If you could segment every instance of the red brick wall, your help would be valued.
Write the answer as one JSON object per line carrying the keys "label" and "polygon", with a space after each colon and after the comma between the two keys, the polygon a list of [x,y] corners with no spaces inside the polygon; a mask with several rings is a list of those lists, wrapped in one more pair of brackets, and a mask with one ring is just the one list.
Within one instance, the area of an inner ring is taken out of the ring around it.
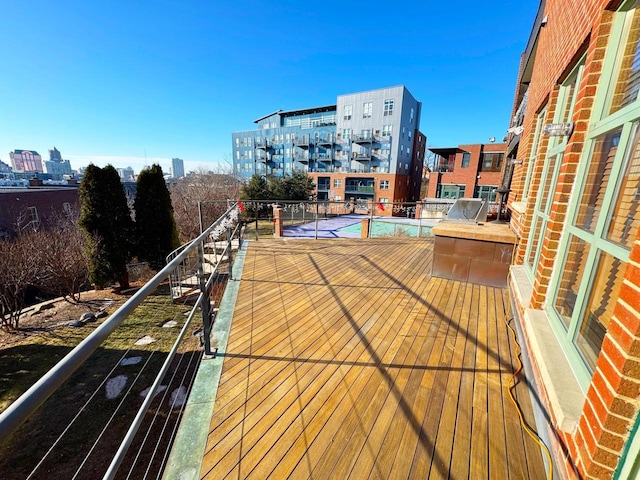
{"label": "red brick wall", "polygon": [[[517,157],[525,162],[514,170],[510,203],[523,200],[524,181],[533,142],[536,115],[545,105],[549,105],[546,123],[551,123],[560,84],[582,54],[587,52],[583,77],[578,89],[574,115],[575,129],[565,149],[546,234],[541,247],[541,260],[535,272],[534,289],[529,305],[519,305],[520,309],[528,307],[541,308],[547,300],[547,291],[553,266],[558,256],[558,245],[566,217],[567,206],[575,180],[575,176],[589,126],[596,90],[602,70],[602,63],[609,38],[614,12],[605,10],[610,0],[584,0],[580,2],[568,2],[561,0],[547,0],[545,14],[548,18],[548,24],[540,30],[537,53],[529,94],[529,101]],[[640,391],[640,241],[637,233],[627,266],[623,282],[586,397],[584,408],[576,431],[569,433],[557,431],[560,441],[555,447],[557,465],[568,463],[570,473],[574,467],[582,478],[611,478],[617,466],[630,430],[638,414]],[[512,228],[522,234],[517,261],[522,262],[529,236],[535,195],[529,195],[523,216],[512,215]],[[546,144],[544,140],[533,173],[531,187],[535,193],[539,187]],[[547,405],[552,420],[554,414]]]}
{"label": "red brick wall", "polygon": [[5,188],[0,191],[0,235],[4,232],[11,236],[15,234],[16,223],[19,216],[29,207],[36,207],[41,224],[41,228],[45,228],[51,216],[64,215],[63,204],[68,202],[75,211],[79,211],[78,188],[62,187],[46,187],[44,188]]}

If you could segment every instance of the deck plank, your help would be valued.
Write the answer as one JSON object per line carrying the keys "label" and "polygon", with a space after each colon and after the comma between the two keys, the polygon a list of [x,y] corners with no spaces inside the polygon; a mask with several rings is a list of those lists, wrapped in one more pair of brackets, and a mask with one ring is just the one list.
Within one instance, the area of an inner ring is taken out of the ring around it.
{"label": "deck plank", "polygon": [[[521,478],[542,472],[542,459],[526,441],[502,390],[515,363],[514,346],[501,319],[508,297],[506,291],[431,277],[432,239],[395,238],[391,239],[280,240],[252,242],[247,252],[235,309],[222,372],[201,471],[201,478],[469,478]],[[519,387],[519,399],[531,417],[526,391]]]}

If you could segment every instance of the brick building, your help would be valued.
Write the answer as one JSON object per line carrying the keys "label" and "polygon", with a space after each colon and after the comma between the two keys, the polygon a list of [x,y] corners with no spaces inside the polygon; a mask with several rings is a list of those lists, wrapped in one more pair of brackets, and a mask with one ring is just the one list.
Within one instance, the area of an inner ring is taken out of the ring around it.
{"label": "brick building", "polygon": [[44,229],[52,221],[69,216],[76,216],[79,211],[79,196],[77,186],[61,187],[32,187],[18,188],[12,187],[0,188],[0,238],[15,236],[21,231]]}
{"label": "brick building", "polygon": [[536,394],[549,424],[549,434],[555,467],[563,478],[639,478],[640,437],[638,416],[640,402],[640,158],[640,1],[584,0],[580,2],[542,1],[521,63],[508,144],[505,180],[512,187],[508,202],[512,228],[519,236],[516,263],[510,274],[510,287],[534,374]]}
{"label": "brick building", "polygon": [[492,201],[496,201],[496,191],[500,185],[501,179],[501,172],[506,144],[472,144],[449,148],[429,148],[430,151],[436,155],[434,170],[430,175],[427,198],[459,198],[468,197],[482,198]]}

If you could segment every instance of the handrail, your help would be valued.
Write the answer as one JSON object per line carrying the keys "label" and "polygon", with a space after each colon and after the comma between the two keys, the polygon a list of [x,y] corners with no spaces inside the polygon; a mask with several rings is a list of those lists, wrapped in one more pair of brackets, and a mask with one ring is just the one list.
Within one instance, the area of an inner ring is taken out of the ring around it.
{"label": "handrail", "polygon": [[181,252],[169,263],[97,328],[3,412],[0,415],[0,438],[6,438],[34,413],[88,358],[100,345],[142,301],[156,289],[187,256],[194,249],[216,228],[222,224],[227,216],[232,215],[234,211],[237,219],[238,207],[235,203],[226,212],[201,234],[185,246]]}

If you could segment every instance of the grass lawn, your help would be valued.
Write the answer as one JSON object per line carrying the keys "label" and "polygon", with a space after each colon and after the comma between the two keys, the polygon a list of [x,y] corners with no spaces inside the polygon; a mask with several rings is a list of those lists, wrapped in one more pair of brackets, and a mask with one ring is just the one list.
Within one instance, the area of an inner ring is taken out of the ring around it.
{"label": "grass lawn", "polygon": [[[26,478],[65,429],[69,429],[35,473],[33,478],[42,478],[54,474],[61,478],[71,478],[87,458],[77,477],[91,479],[102,476],[143,400],[139,393],[151,385],[186,319],[189,307],[172,304],[166,286],[162,286],[139,306],[39,410],[10,437],[0,443],[0,478]],[[114,302],[107,310],[111,314],[127,297],[95,291],[84,305],[56,304],[55,313],[43,311],[39,320],[25,321],[25,330],[8,339],[5,333],[0,339],[0,411],[4,409],[97,327],[105,318],[76,329],[66,325],[69,319],[80,318],[78,312],[89,311],[103,304],[96,299],[108,294]],[[143,471],[134,470],[131,478],[139,478],[150,463],[156,470],[161,465],[168,440],[161,441],[156,458],[152,460],[152,454],[163,427],[170,433],[181,412],[179,408],[171,409],[170,394],[181,385],[188,385],[202,355],[197,339],[189,334],[182,344],[171,370],[163,382],[168,388],[154,400],[153,406],[134,442],[139,446],[148,429],[150,436],[141,451],[139,462]],[[125,375],[126,381],[123,392],[115,398],[107,399],[104,381]],[[149,345],[136,346],[133,342],[147,335],[157,340]],[[135,447],[119,472],[127,472],[137,451]],[[125,366],[119,365],[122,358],[141,357],[139,363]],[[171,320],[178,322],[175,327],[163,329],[162,325]],[[192,330],[202,325],[196,314]],[[157,416],[152,429],[148,428],[155,412]],[[101,432],[107,423],[110,427]]]}

